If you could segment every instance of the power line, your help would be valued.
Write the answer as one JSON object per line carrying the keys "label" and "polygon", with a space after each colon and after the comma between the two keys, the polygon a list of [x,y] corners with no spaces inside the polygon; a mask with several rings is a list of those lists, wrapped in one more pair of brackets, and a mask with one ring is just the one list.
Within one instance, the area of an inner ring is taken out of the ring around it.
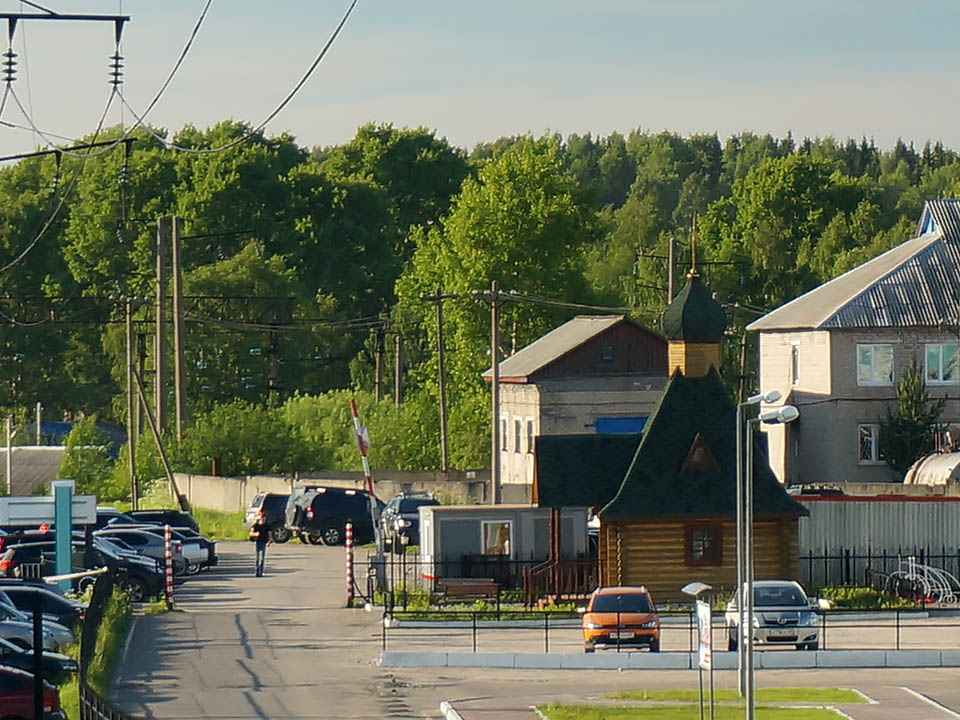
{"label": "power line", "polygon": [[[273,111],[259,124],[241,137],[219,146],[211,148],[192,148],[178,145],[168,141],[148,127],[144,126],[151,135],[169,149],[195,154],[209,154],[223,151],[241,144],[252,138],[265,128],[267,124],[279,114],[294,97],[310,78],[331,47],[349,18],[356,5],[358,0],[352,0],[344,15],[312,63],[296,85]],[[121,92],[121,103],[137,118],[138,123],[142,123],[142,119],[128,103]]]}

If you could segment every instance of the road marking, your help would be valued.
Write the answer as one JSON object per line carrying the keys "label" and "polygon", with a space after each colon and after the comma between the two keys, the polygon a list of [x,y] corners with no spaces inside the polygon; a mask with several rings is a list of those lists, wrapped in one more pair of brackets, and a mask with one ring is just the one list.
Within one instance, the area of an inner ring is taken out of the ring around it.
{"label": "road marking", "polygon": [[125,665],[127,654],[130,646],[134,631],[138,618],[137,616],[133,616],[124,644],[119,664],[120,668]]}
{"label": "road marking", "polygon": [[960,714],[919,692],[905,686],[901,686],[902,689],[924,702],[938,709],[954,718],[960,718]]}
{"label": "road marking", "polygon": [[442,701],[440,704],[440,711],[443,713],[446,720],[463,720],[462,716],[455,709],[448,701]]}
{"label": "road marking", "polygon": [[866,703],[871,704],[879,704],[878,701],[869,696],[862,691],[856,688],[840,688],[838,689],[849,690],[857,694],[863,698]]}
{"label": "road marking", "polygon": [[536,706],[530,706],[530,709],[535,713],[536,713],[541,720],[551,720]]}

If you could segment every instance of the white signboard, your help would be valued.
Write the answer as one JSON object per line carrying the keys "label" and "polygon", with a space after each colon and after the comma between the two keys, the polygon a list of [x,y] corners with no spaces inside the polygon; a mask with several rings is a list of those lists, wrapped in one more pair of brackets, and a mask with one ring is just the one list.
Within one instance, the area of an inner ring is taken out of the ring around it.
{"label": "white signboard", "polygon": [[707,670],[711,669],[712,659],[712,652],[711,641],[712,619],[711,608],[708,603],[698,599],[696,602],[696,609],[699,644],[699,656],[698,663],[700,668]]}
{"label": "white signboard", "polygon": [[[53,497],[48,496],[0,497],[0,525],[27,526],[38,526],[44,523],[53,523],[55,518],[55,502]],[[96,522],[96,496],[90,495],[73,495],[72,500],[72,521],[73,525],[86,524],[92,524]]]}

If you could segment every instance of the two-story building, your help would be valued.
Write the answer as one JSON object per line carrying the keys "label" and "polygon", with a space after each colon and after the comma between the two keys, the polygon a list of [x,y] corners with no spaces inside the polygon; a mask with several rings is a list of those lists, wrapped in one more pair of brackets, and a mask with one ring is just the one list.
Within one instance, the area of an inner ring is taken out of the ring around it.
{"label": "two-story building", "polygon": [[[529,500],[534,476],[534,439],[541,435],[604,434],[639,433],[658,400],[667,381],[667,342],[663,337],[623,315],[603,316],[578,316],[548,333],[500,363],[500,394],[501,483],[509,497],[516,501]],[[489,381],[492,373],[488,370],[483,377]]]}
{"label": "two-story building", "polygon": [[960,199],[929,200],[923,208],[916,237],[809,292],[752,323],[747,330],[759,332],[760,388],[788,390],[785,401],[801,409],[800,419],[792,424],[766,427],[771,465],[781,482],[789,485],[831,482],[878,482],[903,480],[883,461],[879,441],[880,422],[889,410],[896,411],[896,387],[906,367],[915,362],[922,369],[930,395],[947,399],[941,421],[951,426],[960,422],[960,369],[958,365],[958,333],[960,329]]}

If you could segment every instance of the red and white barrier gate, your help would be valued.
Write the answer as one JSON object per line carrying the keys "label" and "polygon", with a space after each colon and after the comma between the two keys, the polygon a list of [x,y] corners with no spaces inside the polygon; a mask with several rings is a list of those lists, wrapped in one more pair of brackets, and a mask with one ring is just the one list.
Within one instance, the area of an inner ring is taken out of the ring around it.
{"label": "red and white barrier gate", "polygon": [[168,608],[172,608],[174,603],[173,570],[171,527],[168,525],[164,525],[164,548],[165,570],[165,597]]}
{"label": "red and white barrier gate", "polygon": [[346,556],[345,560],[347,600],[347,607],[351,607],[354,599],[353,546],[353,526],[351,522],[347,522],[345,528],[345,548]]}

